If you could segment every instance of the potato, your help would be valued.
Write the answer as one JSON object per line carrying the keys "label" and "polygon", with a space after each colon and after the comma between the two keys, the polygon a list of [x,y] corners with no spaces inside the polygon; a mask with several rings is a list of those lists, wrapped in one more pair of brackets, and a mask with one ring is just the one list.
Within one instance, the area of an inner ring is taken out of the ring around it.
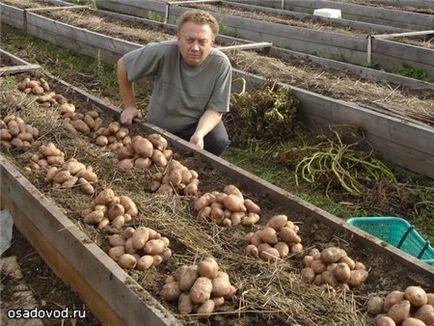
{"label": "potato", "polygon": [[321,258],[324,263],[327,264],[338,262],[341,258],[347,256],[346,252],[342,249],[337,247],[330,247],[326,249],[324,249],[321,253]]}
{"label": "potato", "polygon": [[53,182],[61,184],[66,181],[70,179],[71,177],[71,173],[68,171],[66,171],[62,170],[64,171],[59,171],[53,178]]}
{"label": "potato", "polygon": [[156,255],[152,256],[153,258],[153,263],[152,265],[156,267],[160,265],[163,261],[163,257],[162,259],[161,255]]}
{"label": "potato", "polygon": [[87,180],[83,178],[79,178],[78,181],[79,182],[81,191],[89,195],[93,195],[95,191],[93,187]]}
{"label": "potato", "polygon": [[197,278],[190,290],[190,298],[193,303],[198,304],[204,303],[206,301],[210,299],[212,288],[213,290],[212,282],[209,278],[205,277],[201,277]]}
{"label": "potato", "polygon": [[133,200],[130,197],[123,195],[119,197],[120,199],[120,204],[125,208],[125,212],[131,216],[133,217],[137,215],[138,214],[138,210],[136,205]]}
{"label": "potato", "polygon": [[214,302],[215,303],[215,307],[217,307],[223,305],[225,301],[224,297],[213,297],[212,299]]}
{"label": "potato", "polygon": [[139,250],[143,248],[147,242],[149,238],[149,229],[145,227],[138,227],[132,236],[133,246],[135,250]]}
{"label": "potato", "polygon": [[[188,184],[187,185],[183,190],[184,194],[184,195],[189,196],[196,195],[198,191],[198,182],[192,182]],[[195,180],[199,180],[197,179],[192,179]]]}
{"label": "potato", "polygon": [[115,246],[124,246],[126,241],[122,236],[118,234],[113,234],[115,235],[110,235],[108,238],[110,246],[114,247]]}
{"label": "potato", "polygon": [[262,241],[269,244],[273,245],[279,242],[276,230],[270,227],[265,227],[260,231],[259,232],[259,236]]}
{"label": "potato", "polygon": [[314,278],[313,284],[317,285],[318,286],[323,284],[324,283],[322,278],[322,274],[318,274],[316,275],[315,276],[315,280]]}
{"label": "potato", "polygon": [[420,307],[426,304],[427,304],[428,300],[426,293],[421,287],[417,286],[410,286],[405,289],[404,294],[404,299],[409,301],[412,306],[415,307]]}
{"label": "potato", "polygon": [[426,304],[418,309],[414,315],[415,318],[422,320],[425,324],[430,325],[434,325],[434,308],[432,305],[428,304]]}
{"label": "potato", "polygon": [[178,299],[181,293],[178,283],[175,280],[174,282],[166,283],[163,287],[160,293],[164,300],[169,301],[174,301]]}
{"label": "potato", "polygon": [[100,210],[95,210],[84,217],[84,222],[88,224],[95,225],[101,222],[101,221],[104,217],[104,212],[103,212]]}
{"label": "potato", "polygon": [[409,317],[402,322],[401,326],[425,326],[426,324],[422,321],[418,319]]}
{"label": "potato", "polygon": [[312,256],[308,255],[307,254],[304,258],[303,256],[303,262],[302,260],[303,267],[311,267],[311,263],[313,262],[314,258]]}
{"label": "potato", "polygon": [[391,306],[403,300],[404,300],[404,292],[398,291],[392,291],[392,292],[388,294],[385,298],[384,305],[384,312],[388,312]]}
{"label": "potato", "polygon": [[167,160],[162,152],[156,149],[154,149],[152,154],[151,159],[155,165],[156,165],[159,167],[165,167],[167,164]]}
{"label": "potato", "polygon": [[177,276],[175,272],[175,277],[179,283],[179,288],[180,286],[181,291],[186,291],[190,290],[193,285],[198,277],[199,275],[197,266],[193,265],[189,266],[187,266],[179,272],[179,276],[178,274]]}
{"label": "potato", "polygon": [[126,254],[121,255],[118,260],[118,264],[123,268],[130,269],[134,269],[135,265],[136,267],[137,262],[136,258],[133,255],[129,254],[126,253]]}
{"label": "potato", "polygon": [[249,199],[245,199],[244,201],[244,205],[246,208],[248,212],[257,213],[255,214],[260,214],[261,212],[261,208],[251,200]]}
{"label": "potato", "polygon": [[143,248],[144,253],[151,255],[157,255],[163,252],[166,247],[166,245],[163,240],[159,239],[152,239],[147,242]]}
{"label": "potato", "polygon": [[303,252],[303,245],[300,243],[296,243],[291,246],[291,253],[295,254],[299,254]]}
{"label": "potato", "polygon": [[427,293],[427,297],[428,303],[429,304],[433,306],[434,306],[434,293]]}
{"label": "potato", "polygon": [[312,261],[310,266],[316,274],[319,274],[323,272],[327,269],[327,266],[319,259]]}
{"label": "potato", "polygon": [[111,221],[111,225],[118,230],[121,230],[125,223],[125,217],[123,215],[119,215]]}
{"label": "potato", "polygon": [[180,314],[188,314],[192,312],[193,308],[193,304],[190,298],[190,295],[185,293],[181,293],[179,297],[178,304],[178,310]]}
{"label": "potato", "polygon": [[218,272],[219,267],[217,263],[213,257],[207,257],[202,261],[198,264],[198,268],[197,270],[200,276],[209,277],[207,278],[212,279],[216,277]]}
{"label": "potato", "polygon": [[336,278],[334,273],[326,270],[321,273],[322,277],[323,283],[327,284],[333,287],[335,287],[338,285],[338,281]]}
{"label": "potato", "polygon": [[271,227],[277,231],[279,231],[285,226],[288,221],[288,219],[286,215],[275,215],[268,221],[266,225],[270,227]]}
{"label": "potato", "polygon": [[396,326],[396,323],[390,317],[383,315],[375,319],[376,326]]}
{"label": "potato", "polygon": [[301,238],[298,236],[294,230],[288,227],[283,227],[279,232],[279,237],[284,241],[290,245],[295,243],[299,243],[301,242]]}
{"label": "potato", "polygon": [[111,221],[115,219],[116,217],[124,214],[125,212],[125,210],[123,206],[119,204],[114,204],[116,205],[111,205],[108,211],[108,216],[107,216]]}
{"label": "potato", "polygon": [[167,262],[170,258],[172,256],[172,252],[170,248],[166,248],[160,255],[162,258],[163,262]]}
{"label": "potato", "polygon": [[407,300],[403,300],[391,306],[387,314],[387,315],[395,321],[395,323],[399,323],[401,322],[408,317],[409,317],[411,305],[409,301]]}
{"label": "potato", "polygon": [[109,255],[113,260],[118,261],[121,255],[125,254],[125,249],[123,245],[118,245],[120,246],[117,246],[110,248],[109,253]]}
{"label": "potato", "polygon": [[244,198],[242,193],[236,186],[232,185],[227,185],[226,187],[225,185],[223,192],[227,194],[228,195],[232,195],[230,194],[237,196],[244,202]]}
{"label": "potato", "polygon": [[167,141],[162,135],[155,133],[147,136],[148,140],[152,143],[154,147],[160,151],[164,151],[167,147],[168,145]]}
{"label": "potato", "polygon": [[247,210],[242,199],[238,196],[236,195],[230,194],[224,198],[223,203],[225,207],[226,208],[233,212],[246,212]]}
{"label": "potato", "polygon": [[355,269],[355,261],[349,257],[347,256],[343,257],[337,262],[342,263],[344,263],[348,265],[350,269],[351,270]]}
{"label": "potato", "polygon": [[223,297],[228,294],[231,290],[231,285],[229,281],[228,277],[217,277],[212,280],[212,291],[211,293],[213,297]]}
{"label": "potato", "polygon": [[248,244],[250,245],[246,246],[245,250],[245,254],[248,255],[257,257],[259,254],[258,248],[254,245],[252,244]]}
{"label": "potato", "polygon": [[366,280],[368,276],[368,272],[365,270],[352,270],[350,273],[350,278],[347,283],[351,286],[359,286],[366,281]]}
{"label": "potato", "polygon": [[220,207],[214,206],[215,207],[211,207],[210,218],[217,221],[223,219],[224,217],[224,213],[222,209]]}
{"label": "potato", "polygon": [[315,277],[315,273],[312,268],[308,267],[306,267],[302,269],[301,273],[301,277],[303,281],[304,282],[310,284],[314,281]]}
{"label": "potato", "polygon": [[150,158],[152,156],[153,152],[154,149],[152,143],[147,139],[139,136],[132,138],[132,145],[134,149],[135,153],[136,153],[142,157],[146,158]]}
{"label": "potato", "polygon": [[56,167],[53,167],[49,168],[46,175],[45,180],[46,183],[50,183],[52,182],[54,177],[57,173],[58,172],[58,168]]}
{"label": "potato", "polygon": [[109,188],[107,188],[99,193],[95,200],[95,204],[106,205],[107,205],[113,201],[115,196],[113,190]]}
{"label": "potato", "polygon": [[271,247],[259,252],[261,253],[258,255],[264,260],[275,260],[279,258],[280,258],[279,253],[280,252],[276,249]]}
{"label": "potato", "polygon": [[367,304],[367,309],[368,313],[375,315],[376,315],[383,312],[384,308],[384,299],[378,296],[371,296],[368,301]]}
{"label": "potato", "polygon": [[[62,183],[62,187],[67,188],[71,188],[77,183],[78,179],[77,177],[73,176],[71,178]],[[44,166],[40,164],[39,164],[42,168]]]}
{"label": "potato", "polygon": [[288,245],[284,242],[279,242],[274,245],[274,248],[279,251],[280,258],[284,258],[284,257],[288,256],[290,250]]}
{"label": "potato", "polygon": [[351,275],[351,271],[348,265],[344,263],[338,263],[334,269],[333,272],[339,282],[345,283],[349,280]]}
{"label": "potato", "polygon": [[207,317],[214,311],[215,307],[215,303],[214,301],[210,299],[201,304],[197,310],[197,313],[202,315],[202,317]]}
{"label": "potato", "polygon": [[242,220],[241,224],[246,226],[255,224],[259,221],[260,217],[258,214],[254,213],[248,213],[248,214],[243,217],[242,216]]}

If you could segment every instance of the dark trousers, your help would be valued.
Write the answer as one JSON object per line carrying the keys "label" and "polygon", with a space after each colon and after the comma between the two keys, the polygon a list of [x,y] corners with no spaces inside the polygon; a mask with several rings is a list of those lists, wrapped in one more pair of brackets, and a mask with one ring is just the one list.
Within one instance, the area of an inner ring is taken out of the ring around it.
{"label": "dark trousers", "polygon": [[[218,156],[222,154],[227,147],[229,146],[230,142],[226,129],[222,121],[220,121],[217,126],[204,137],[204,148],[205,150]],[[187,141],[189,141],[191,137],[195,132],[197,127],[197,123],[196,123],[177,133],[175,135]]]}

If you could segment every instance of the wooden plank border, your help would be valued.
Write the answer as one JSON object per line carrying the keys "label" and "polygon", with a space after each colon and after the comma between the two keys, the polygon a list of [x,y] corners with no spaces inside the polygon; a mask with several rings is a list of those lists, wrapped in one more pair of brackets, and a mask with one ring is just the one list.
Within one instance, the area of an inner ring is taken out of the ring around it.
{"label": "wooden plank border", "polygon": [[41,66],[40,66],[36,64],[31,64],[12,54],[0,48],[0,55],[10,60],[14,65],[12,66],[1,67],[0,70],[0,76],[6,74],[11,74],[41,69]]}
{"label": "wooden plank border", "polygon": [[[51,202],[30,183],[24,176],[19,173],[9,161],[0,155],[1,206],[9,209],[13,215],[15,224],[50,267],[63,281],[74,289],[103,325],[180,325],[179,321],[154,298],[139,285],[64,215],[58,207]],[[143,295],[142,299],[134,292],[133,288],[140,288]]]}

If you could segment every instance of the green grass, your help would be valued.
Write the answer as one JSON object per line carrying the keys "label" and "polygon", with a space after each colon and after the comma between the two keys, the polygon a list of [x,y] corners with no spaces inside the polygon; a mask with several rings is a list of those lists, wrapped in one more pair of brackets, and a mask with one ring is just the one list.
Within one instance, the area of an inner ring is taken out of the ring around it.
{"label": "green grass", "polygon": [[402,63],[402,67],[397,69],[393,70],[393,73],[399,74],[403,76],[409,77],[415,79],[432,83],[434,82],[434,79],[428,75],[428,73],[424,70],[420,68],[414,67],[409,64],[405,63]]}

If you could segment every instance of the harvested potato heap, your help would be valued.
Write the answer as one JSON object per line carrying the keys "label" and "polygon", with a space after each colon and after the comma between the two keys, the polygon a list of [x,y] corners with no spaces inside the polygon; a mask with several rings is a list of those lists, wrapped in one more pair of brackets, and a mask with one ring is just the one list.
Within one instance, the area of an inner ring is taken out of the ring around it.
{"label": "harvested potato heap", "polygon": [[264,228],[255,232],[251,232],[246,235],[245,239],[248,244],[245,250],[245,254],[253,256],[258,256],[264,260],[272,260],[286,257],[290,253],[297,254],[303,252],[303,247],[300,236],[297,234],[299,230],[298,226],[291,221],[289,221],[286,215],[276,215],[270,219]]}
{"label": "harvested potato heap", "polygon": [[174,153],[169,149],[167,149],[168,144],[166,139],[159,134],[154,133],[146,137],[138,136],[133,137],[131,143],[121,149],[118,153],[118,163],[121,168],[125,170],[130,170],[134,168],[143,169],[148,169],[153,163],[158,167],[164,168]]}
{"label": "harvested potato heap", "polygon": [[38,153],[32,155],[30,164],[23,169],[30,172],[33,169],[47,168],[53,166],[61,166],[64,162],[64,158],[65,154],[61,150],[56,147],[54,143],[50,142],[46,145],[42,144],[39,148]]}
{"label": "harvested potato heap", "polygon": [[97,175],[93,171],[91,166],[86,167],[83,163],[79,162],[75,159],[71,159],[66,162],[59,168],[55,166],[49,168],[46,175],[45,182],[49,184],[54,188],[58,188],[60,187],[65,188],[80,187],[81,191],[87,194],[91,195],[94,193],[94,189],[91,183],[94,183],[98,181]]}
{"label": "harvested potato heap", "polygon": [[30,147],[33,142],[39,135],[39,130],[31,125],[27,124],[19,117],[13,115],[9,115],[0,120],[0,142],[1,146],[7,149],[16,148],[26,148]]}
{"label": "harvested potato heap", "polygon": [[67,105],[73,107],[67,109],[65,107],[61,107],[68,103],[63,96],[52,91],[50,93],[50,87],[48,83],[45,79],[41,78],[31,80],[29,77],[25,78],[17,85],[19,90],[20,90],[27,94],[31,93],[38,96],[36,100],[40,105],[42,107],[48,108],[60,105],[59,108],[62,114],[67,110],[69,112],[72,110],[72,114],[75,110],[75,107],[71,104]]}
{"label": "harvested potato heap", "polygon": [[169,239],[161,236],[161,234],[151,228],[141,227],[136,228],[128,227],[120,234],[116,234],[109,236],[109,242],[112,247],[109,251],[109,256],[116,261],[122,268],[131,269],[135,269],[143,271],[166,262],[170,259],[172,252],[168,247],[170,243]]}
{"label": "harvested potato heap", "polygon": [[244,197],[240,190],[235,185],[227,185],[222,192],[215,191],[210,193],[206,193],[196,200],[193,208],[198,212],[197,219],[206,219],[214,221],[218,225],[228,227],[240,224],[247,225],[251,225],[255,224],[259,221],[261,210],[259,206],[249,199],[244,199]]}
{"label": "harvested potato heap", "polygon": [[207,257],[197,265],[184,265],[178,268],[175,273],[167,278],[161,292],[163,299],[169,302],[178,300],[178,310],[180,314],[188,314],[192,312],[200,314],[208,315],[214,311],[216,307],[223,305],[226,300],[230,300],[236,294],[236,289],[230,282],[228,274],[219,270],[217,262],[211,257]]}
{"label": "harvested potato heap", "polygon": [[102,127],[97,130],[94,135],[95,143],[99,146],[103,147],[107,146],[111,150],[117,150],[127,145],[132,142],[132,141],[129,135],[129,131],[126,127],[121,127],[120,123],[116,121],[109,123],[108,127]]}
{"label": "harvested potato heap", "polygon": [[93,202],[85,209],[81,213],[85,223],[98,226],[98,229],[102,229],[109,225],[120,231],[125,223],[129,222],[139,213],[136,205],[130,197],[124,195],[120,196],[115,195],[112,189],[108,188],[100,192]]}
{"label": "harvested potato heap", "polygon": [[426,293],[420,286],[408,286],[404,292],[396,290],[391,292],[384,298],[377,296],[370,297],[367,303],[367,309],[369,314],[377,315],[375,322],[377,326],[393,326],[397,325],[406,326],[415,326],[434,325],[434,293]]}
{"label": "harvested potato heap", "polygon": [[[64,128],[70,132],[75,133],[79,132],[87,135],[92,132],[96,131],[102,126],[103,120],[99,117],[99,113],[96,111],[88,111],[85,113],[73,113],[71,114],[67,113],[63,114],[64,120],[63,119]],[[63,104],[59,109],[62,110],[62,107],[67,104]]]}
{"label": "harvested potato heap", "polygon": [[174,193],[174,191],[186,195],[195,195],[198,191],[198,187],[199,183],[198,174],[195,170],[190,170],[178,161],[173,159],[168,163],[165,173],[157,173],[152,176],[153,180],[150,186],[150,190],[159,193],[168,194],[170,195]]}
{"label": "harvested potato heap", "polygon": [[343,249],[336,247],[330,247],[321,251],[317,249],[312,249],[307,256],[303,257],[303,270],[301,271],[301,275],[304,282],[319,285],[327,284],[333,287],[339,287],[347,290],[351,287],[356,287],[362,285],[366,280],[368,276],[368,272],[363,264],[354,260],[347,256],[347,253]]}

